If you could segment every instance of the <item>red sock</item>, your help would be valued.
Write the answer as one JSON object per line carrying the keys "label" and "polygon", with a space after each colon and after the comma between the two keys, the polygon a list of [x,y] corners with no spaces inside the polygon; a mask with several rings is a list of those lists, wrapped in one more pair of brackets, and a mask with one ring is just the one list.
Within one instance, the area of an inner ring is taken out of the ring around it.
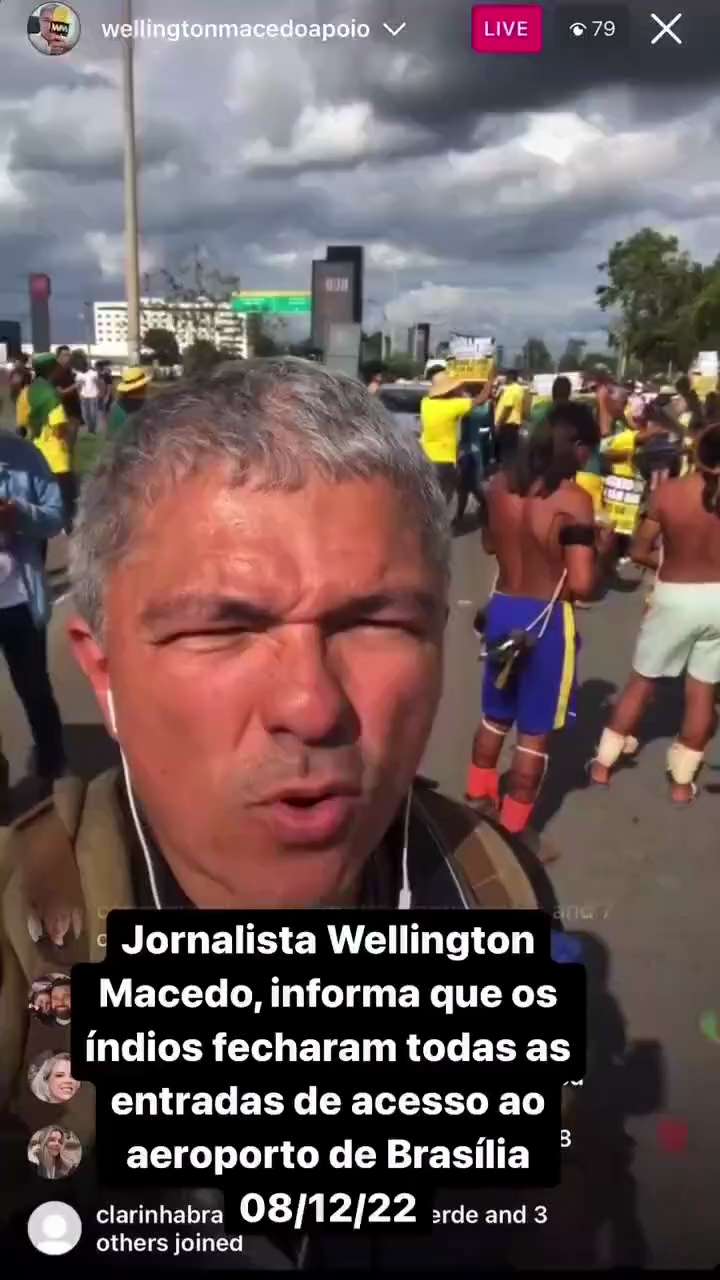
{"label": "red sock", "polygon": [[467,798],[473,800],[490,799],[497,807],[499,804],[499,777],[497,768],[480,767],[471,762],[469,769],[466,791]]}
{"label": "red sock", "polygon": [[506,794],[503,798],[500,816],[501,825],[510,833],[518,834],[524,831],[528,824],[534,808],[534,803],[521,802]]}

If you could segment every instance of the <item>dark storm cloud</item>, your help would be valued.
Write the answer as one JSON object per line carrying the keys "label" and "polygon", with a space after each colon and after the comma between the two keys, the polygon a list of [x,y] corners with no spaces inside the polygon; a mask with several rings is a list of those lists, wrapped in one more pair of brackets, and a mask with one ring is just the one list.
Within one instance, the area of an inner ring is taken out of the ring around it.
{"label": "dark storm cloud", "polygon": [[[77,87],[92,88],[112,86],[112,79],[99,68],[87,69],[74,62],[71,56],[53,59],[52,75],[48,74],[47,58],[37,53],[29,44],[23,32],[13,38],[4,22],[6,0],[0,0],[0,57],[2,61],[2,72],[0,76],[0,104],[6,100],[25,98],[51,84],[67,91]],[[21,8],[26,20],[30,5]]]}
{"label": "dark storm cloud", "polygon": [[[717,127],[709,113],[717,108],[716,40],[708,27],[699,47],[643,49],[589,64],[547,45],[542,58],[479,58],[469,50],[469,4],[462,0],[243,0],[231,17],[241,20],[330,20],[352,16],[373,26],[372,42],[136,42],[136,76],[141,158],[140,209],[143,243],[151,261],[174,266],[198,243],[226,270],[240,275],[248,287],[307,288],[312,253],[328,242],[361,242],[369,246],[367,295],[383,303],[396,293],[415,295],[424,283],[439,296],[451,285],[453,300],[436,311],[447,320],[456,304],[469,324],[491,315],[512,345],[531,324],[550,333],[595,332],[606,322],[592,304],[598,266],[612,241],[646,224],[677,230],[683,243],[711,246],[716,206]],[[119,20],[120,0],[86,0],[81,45],[66,59],[44,59],[30,49],[23,31],[30,4],[0,0],[0,311],[6,312],[23,271],[49,269],[53,276],[53,314],[67,336],[81,337],[83,300],[122,296],[122,155],[120,145],[120,43],[102,38],[99,19]],[[227,21],[227,0],[136,0],[135,15],[159,21]],[[549,111],[564,113],[546,125],[549,138],[580,128],[566,164],[525,144]],[[382,20],[409,25],[397,42],[381,31]],[[720,33],[720,5],[711,21]]]}
{"label": "dark storm cloud", "polygon": [[[30,118],[25,118],[20,124],[13,138],[9,161],[10,172],[19,174],[42,173],[60,174],[68,181],[94,183],[105,180],[118,181],[123,170],[123,154],[122,143],[115,130],[108,130],[107,135],[98,138],[90,145],[69,148],[58,146],[58,136],[44,125],[38,125]],[[164,164],[185,146],[184,136],[173,126],[164,122],[151,122],[143,128],[138,140],[138,157],[141,170]]]}
{"label": "dark storm cloud", "polygon": [[[40,90],[47,85],[47,75],[27,75],[27,67],[19,65],[10,58],[4,56],[2,71],[0,78],[0,104],[8,100],[25,99],[29,93]],[[114,82],[99,71],[85,72],[68,67],[66,74],[53,77],[53,81],[58,87],[70,90],[79,87],[89,89],[110,87]],[[4,54],[4,49],[0,45],[0,54]]]}
{"label": "dark storm cloud", "polygon": [[[510,112],[535,111],[561,106],[599,86],[627,85],[651,91],[644,103],[656,119],[667,118],[668,111],[685,109],[688,89],[697,94],[720,81],[717,51],[720,41],[720,8],[706,0],[696,2],[683,27],[682,49],[666,38],[653,48],[649,40],[660,29],[650,20],[650,5],[641,0],[632,3],[631,41],[627,47],[602,56],[558,47],[554,34],[555,7],[546,3],[545,46],[542,57],[480,57],[469,48],[470,5],[464,0],[405,0],[364,0],[363,15],[380,31],[384,20],[409,22],[405,48],[413,49],[406,67],[393,73],[400,45],[382,41],[373,57],[348,60],[347,65],[323,66],[324,76],[338,101],[349,100],[358,95],[372,98],[378,118],[422,126],[432,131],[441,145],[467,143],[479,116]],[[592,0],[578,0],[578,15],[585,3],[592,7]],[[318,61],[322,52],[312,51]]]}

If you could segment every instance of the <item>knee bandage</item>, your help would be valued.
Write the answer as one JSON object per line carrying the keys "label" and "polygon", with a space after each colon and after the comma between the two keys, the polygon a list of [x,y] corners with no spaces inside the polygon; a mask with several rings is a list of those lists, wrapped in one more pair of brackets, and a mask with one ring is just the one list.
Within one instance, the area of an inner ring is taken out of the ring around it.
{"label": "knee bandage", "polygon": [[489,732],[498,737],[504,738],[507,735],[508,729],[500,726],[491,724],[484,716],[481,722],[483,727]]}
{"label": "knee bandage", "polygon": [[597,750],[595,759],[597,763],[608,769],[612,767],[623,754],[632,755],[637,751],[639,744],[637,738],[620,734],[607,727],[603,732]]}
{"label": "knee bandage", "polygon": [[667,756],[667,768],[673,781],[678,785],[691,785],[702,763],[704,756],[704,752],[697,751],[689,748],[676,740],[669,748]]}
{"label": "knee bandage", "polygon": [[549,764],[549,756],[545,753],[540,752],[520,745],[516,745],[515,751],[539,758],[543,763],[542,773],[538,783],[538,791],[540,788],[545,778]]}

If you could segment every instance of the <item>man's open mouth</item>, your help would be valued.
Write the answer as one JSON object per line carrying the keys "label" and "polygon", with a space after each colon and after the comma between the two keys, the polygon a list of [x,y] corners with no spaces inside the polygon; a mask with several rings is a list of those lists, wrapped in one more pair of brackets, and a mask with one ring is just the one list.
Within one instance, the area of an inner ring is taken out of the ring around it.
{"label": "man's open mouth", "polygon": [[306,793],[289,791],[262,805],[261,810],[266,813],[277,839],[282,843],[293,845],[320,845],[336,841],[343,835],[357,807],[359,798],[356,793],[331,791]]}

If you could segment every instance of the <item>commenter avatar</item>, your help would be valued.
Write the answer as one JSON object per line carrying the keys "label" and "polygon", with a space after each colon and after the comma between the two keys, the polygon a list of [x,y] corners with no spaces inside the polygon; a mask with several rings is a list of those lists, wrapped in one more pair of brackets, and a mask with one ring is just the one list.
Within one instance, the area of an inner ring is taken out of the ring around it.
{"label": "commenter avatar", "polygon": [[70,1056],[66,1051],[54,1054],[50,1054],[31,1064],[28,1075],[31,1092],[41,1101],[54,1104],[63,1104],[71,1101],[80,1088],[80,1082],[74,1079],[71,1073]]}
{"label": "commenter avatar", "polygon": [[34,1133],[29,1141],[27,1154],[29,1162],[37,1166],[38,1175],[42,1178],[50,1180],[65,1178],[74,1172],[82,1157],[82,1147],[76,1134],[62,1127],[50,1125]]}

